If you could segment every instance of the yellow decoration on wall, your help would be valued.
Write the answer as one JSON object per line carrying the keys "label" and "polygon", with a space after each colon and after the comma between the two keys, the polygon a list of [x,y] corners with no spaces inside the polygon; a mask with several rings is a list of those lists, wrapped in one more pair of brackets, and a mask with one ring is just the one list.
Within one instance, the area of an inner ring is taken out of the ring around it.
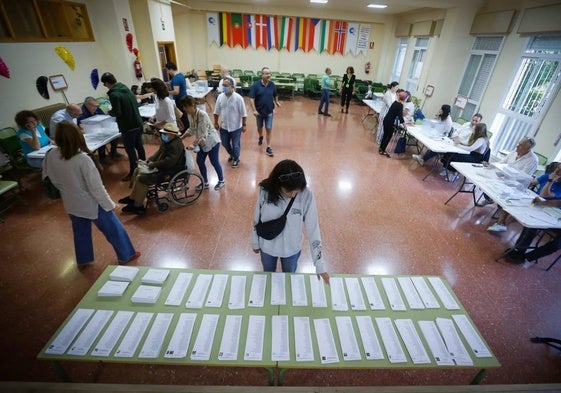
{"label": "yellow decoration on wall", "polygon": [[75,69],[75,61],[73,56],[71,52],[65,47],[61,46],[57,46],[54,50],[61,59],[68,65],[70,69],[74,71]]}

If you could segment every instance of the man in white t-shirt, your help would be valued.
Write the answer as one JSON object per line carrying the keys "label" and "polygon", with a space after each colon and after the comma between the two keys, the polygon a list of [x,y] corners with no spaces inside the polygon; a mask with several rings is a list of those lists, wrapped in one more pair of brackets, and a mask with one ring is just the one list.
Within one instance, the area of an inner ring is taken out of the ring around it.
{"label": "man in white t-shirt", "polygon": [[459,128],[454,130],[450,136],[453,139],[458,138],[460,143],[463,145],[468,145],[469,138],[473,132],[475,126],[482,121],[482,115],[479,113],[475,113],[472,117],[471,121],[465,123]]}

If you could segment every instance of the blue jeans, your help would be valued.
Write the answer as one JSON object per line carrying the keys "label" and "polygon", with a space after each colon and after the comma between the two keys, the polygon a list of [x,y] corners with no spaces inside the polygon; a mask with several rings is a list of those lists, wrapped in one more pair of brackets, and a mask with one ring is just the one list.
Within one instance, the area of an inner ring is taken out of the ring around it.
{"label": "blue jeans", "polygon": [[234,161],[238,161],[240,156],[240,152],[241,146],[240,147],[242,128],[231,132],[220,127],[220,132],[221,140],[222,144]]}
{"label": "blue jeans", "polygon": [[92,221],[106,238],[113,247],[117,255],[118,261],[123,262],[128,261],[136,252],[125,229],[113,211],[106,211],[98,205],[98,218],[93,220],[76,216],[69,214],[72,225],[76,258],[78,265],[90,263],[94,261],[94,254],[91,227]]}
{"label": "blue jeans", "polygon": [[208,183],[207,169],[205,163],[206,157],[209,156],[211,164],[215,169],[218,176],[219,181],[224,181],[223,173],[221,165],[219,161],[219,154],[220,144],[218,143],[208,152],[203,152],[202,149],[198,152],[196,159],[199,169],[204,180],[204,183]]}
{"label": "blue jeans", "polygon": [[[320,103],[318,108],[318,112],[329,113],[328,110],[329,105],[330,101],[330,90],[328,89],[322,89],[322,93]],[[322,111],[322,108],[325,104],[325,110]]]}
{"label": "blue jeans", "polygon": [[120,132],[121,133],[125,150],[129,158],[129,162],[130,166],[129,173],[131,176],[137,166],[137,159],[145,160],[146,158],[145,152],[142,141],[142,127],[133,129]]}
{"label": "blue jeans", "polygon": [[260,113],[256,119],[257,123],[257,127],[258,129],[262,129],[263,127],[264,122],[266,130],[272,130],[273,120],[273,113],[271,113],[263,117]]}
{"label": "blue jeans", "polygon": [[422,159],[425,161],[427,161],[432,158],[438,155],[438,154],[430,150],[429,150],[423,155]]}
{"label": "blue jeans", "polygon": [[[298,253],[288,257],[281,257],[282,272],[295,272],[297,268],[297,263],[301,253],[301,250]],[[277,261],[278,257],[267,254],[262,251],[260,253],[262,265],[265,272],[276,272]]]}

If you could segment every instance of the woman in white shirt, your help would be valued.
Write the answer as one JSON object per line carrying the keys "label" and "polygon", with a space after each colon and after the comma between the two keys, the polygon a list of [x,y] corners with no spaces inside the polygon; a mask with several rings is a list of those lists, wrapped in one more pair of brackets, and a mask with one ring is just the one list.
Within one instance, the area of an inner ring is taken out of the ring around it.
{"label": "woman in white shirt", "polygon": [[485,160],[485,156],[489,149],[489,141],[487,133],[487,127],[485,123],[478,123],[475,127],[473,133],[468,142],[468,145],[462,145],[463,149],[470,153],[456,153],[449,155],[447,155],[441,160],[447,170],[455,171],[455,169],[450,166],[450,163],[455,162],[466,162],[479,163]]}
{"label": "woman in white shirt", "polygon": [[379,115],[379,121],[377,139],[377,141],[380,145],[383,135],[383,120],[388,111],[390,106],[397,100],[397,91],[399,87],[399,84],[396,80],[387,85],[387,88],[382,99],[382,106]]}
{"label": "woman in white shirt", "polygon": [[450,114],[451,109],[450,105],[444,104],[439,110],[436,116],[436,120],[439,122],[434,127],[444,136],[448,136],[452,128],[452,120]]}
{"label": "woman in white shirt", "polygon": [[169,96],[169,92],[165,83],[161,80],[157,78],[151,78],[151,87],[156,95],[155,106],[156,113],[149,121],[157,128],[162,128],[167,123],[176,124],[175,104]]}

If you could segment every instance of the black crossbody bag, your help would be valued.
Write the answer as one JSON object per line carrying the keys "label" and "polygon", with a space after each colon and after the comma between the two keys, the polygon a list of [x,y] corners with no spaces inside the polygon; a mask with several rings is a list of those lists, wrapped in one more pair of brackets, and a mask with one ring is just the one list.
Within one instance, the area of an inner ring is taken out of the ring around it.
{"label": "black crossbody bag", "polygon": [[271,240],[277,237],[284,230],[286,223],[288,213],[293,203],[295,198],[291,198],[290,202],[286,208],[282,216],[276,219],[265,222],[261,222],[261,213],[260,216],[259,221],[255,226],[256,231],[258,236],[262,238],[267,240]]}

